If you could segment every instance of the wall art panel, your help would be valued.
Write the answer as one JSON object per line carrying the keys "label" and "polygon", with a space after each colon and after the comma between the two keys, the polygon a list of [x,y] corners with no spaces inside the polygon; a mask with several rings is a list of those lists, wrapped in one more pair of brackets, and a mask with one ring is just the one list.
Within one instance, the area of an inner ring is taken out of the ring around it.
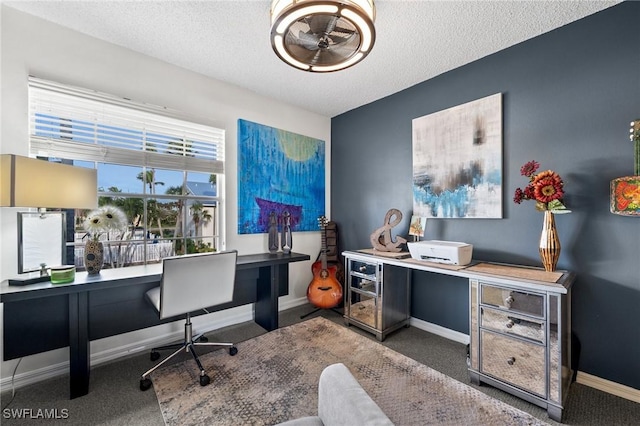
{"label": "wall art panel", "polygon": [[413,178],[413,215],[437,218],[502,218],[502,95],[498,93],[481,99],[417,118],[412,120]]}
{"label": "wall art panel", "polygon": [[325,214],[325,141],[240,119],[238,123],[238,234],[268,233],[270,212],[275,212],[281,229],[284,212],[290,212],[291,231],[315,231],[319,229],[317,218]]}

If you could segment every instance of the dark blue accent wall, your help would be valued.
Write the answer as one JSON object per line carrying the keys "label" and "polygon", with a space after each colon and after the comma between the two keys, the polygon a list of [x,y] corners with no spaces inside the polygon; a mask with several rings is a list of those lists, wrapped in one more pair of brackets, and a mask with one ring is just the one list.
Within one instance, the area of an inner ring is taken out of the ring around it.
{"label": "dark blue accent wall", "polygon": [[[535,211],[532,200],[516,206],[512,201],[514,189],[527,183],[518,170],[524,162],[537,159],[543,169],[555,170],[565,179],[566,203],[573,213],[555,217],[563,248],[558,267],[575,271],[578,277],[573,288],[572,327],[582,346],[578,370],[640,390],[640,217],[620,217],[609,212],[609,180],[633,174],[633,145],[629,138],[629,122],[640,117],[640,2],[626,2],[426,81],[408,89],[332,118],[331,219],[339,225],[341,249],[370,248],[369,235],[381,225],[388,209],[399,208],[405,217],[392,234],[406,236],[412,209],[412,158],[411,119],[497,93],[503,93],[503,219],[431,219],[427,222],[425,238],[468,242],[474,245],[474,259],[539,266],[538,242],[542,224],[542,213]],[[411,309],[414,317],[468,334],[468,292],[465,281],[415,271]]]}

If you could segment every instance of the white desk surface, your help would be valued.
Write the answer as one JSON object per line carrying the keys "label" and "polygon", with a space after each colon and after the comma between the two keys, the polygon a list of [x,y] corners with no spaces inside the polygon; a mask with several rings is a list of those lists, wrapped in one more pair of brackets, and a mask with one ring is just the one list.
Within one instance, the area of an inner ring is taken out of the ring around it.
{"label": "white desk surface", "polygon": [[[563,294],[567,293],[576,277],[571,271],[558,270],[556,275],[545,274],[544,269],[526,266],[502,264],[493,262],[485,262],[474,260],[468,265],[462,266],[449,265],[417,260],[410,258],[398,259],[355,251],[343,251],[343,256],[362,261],[369,261],[373,259],[381,263],[400,267],[452,276],[481,280],[491,278],[491,283],[507,285],[511,287],[520,287],[524,289]],[[480,272],[468,269],[481,264],[498,265],[513,270],[513,274],[503,274]],[[548,280],[525,278],[517,274],[518,270],[537,272],[540,276],[559,277],[555,283],[552,277]]]}

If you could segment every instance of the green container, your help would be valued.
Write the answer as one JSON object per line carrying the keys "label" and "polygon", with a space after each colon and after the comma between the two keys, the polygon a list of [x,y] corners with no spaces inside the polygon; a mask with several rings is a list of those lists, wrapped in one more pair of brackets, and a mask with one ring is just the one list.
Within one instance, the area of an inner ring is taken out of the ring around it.
{"label": "green container", "polygon": [[75,279],[75,272],[76,270],[74,265],[65,265],[61,266],[51,267],[51,284],[61,284],[73,282]]}

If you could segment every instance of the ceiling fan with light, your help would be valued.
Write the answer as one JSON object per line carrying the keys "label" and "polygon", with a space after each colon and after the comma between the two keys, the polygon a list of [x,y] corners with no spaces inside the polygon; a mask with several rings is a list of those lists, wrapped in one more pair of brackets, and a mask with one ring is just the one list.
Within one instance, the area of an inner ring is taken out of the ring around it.
{"label": "ceiling fan with light", "polygon": [[273,0],[271,7],[271,43],[276,54],[286,63],[301,70],[319,73],[337,71],[352,66],[361,61],[370,53],[375,41],[375,8],[373,0]]}

